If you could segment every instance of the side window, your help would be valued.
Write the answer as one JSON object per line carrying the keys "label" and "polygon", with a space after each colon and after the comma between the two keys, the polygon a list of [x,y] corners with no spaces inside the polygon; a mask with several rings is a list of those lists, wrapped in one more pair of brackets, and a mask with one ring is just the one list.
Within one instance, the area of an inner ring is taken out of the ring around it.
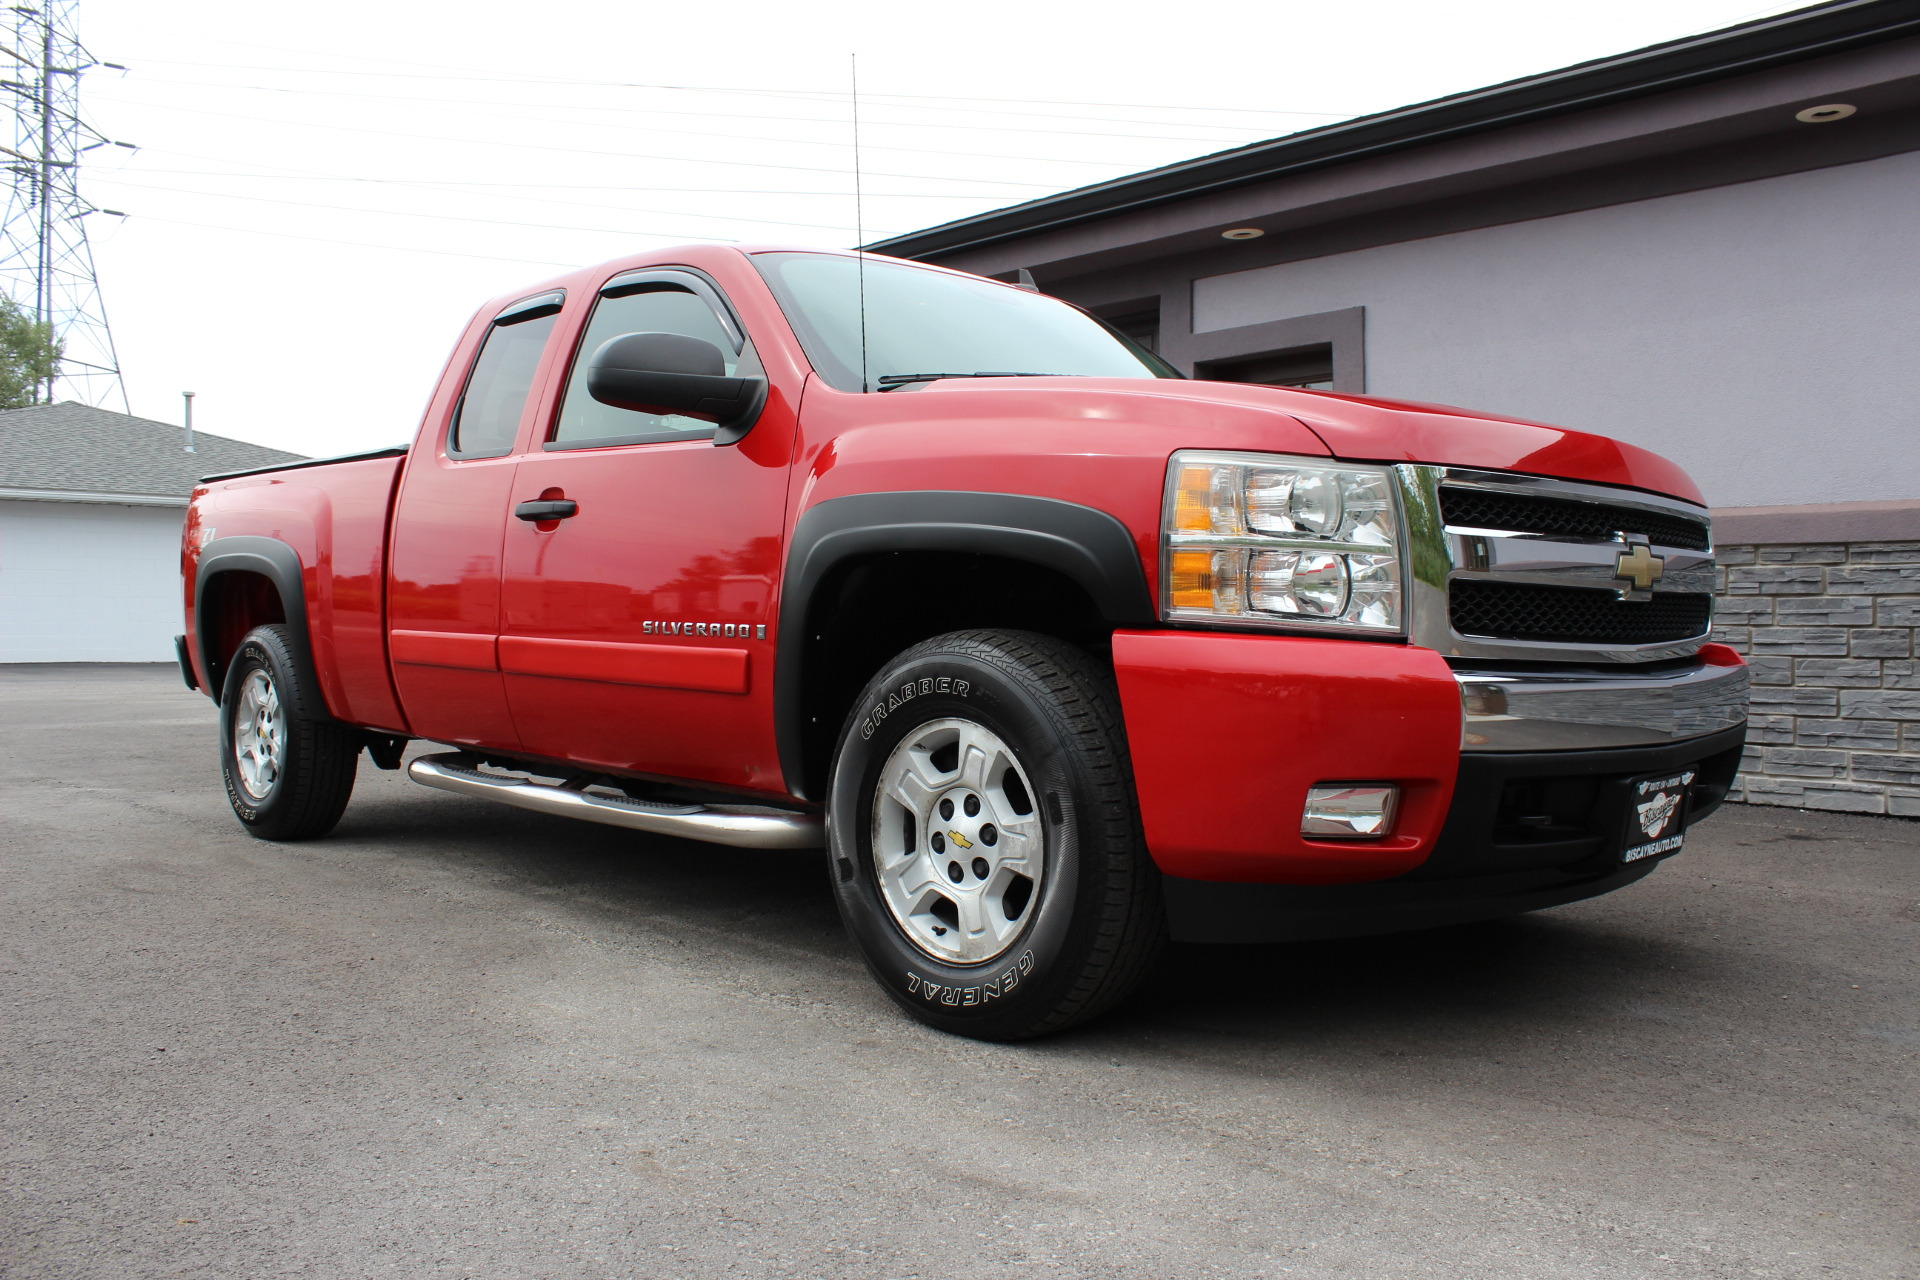
{"label": "side window", "polygon": [[557,422],[547,449],[563,449],[712,437],[714,423],[681,415],[656,415],[605,405],[591,398],[586,385],[590,357],[609,339],[636,332],[664,332],[699,338],[715,345],[724,356],[727,376],[765,376],[751,345],[715,312],[714,305],[690,286],[655,277],[624,288],[617,279],[604,290],[578,345]]}
{"label": "side window", "polygon": [[486,337],[471,372],[448,438],[448,456],[457,458],[496,457],[511,452],[540,361],[560,307],[559,295],[547,295],[517,305],[498,318]]}

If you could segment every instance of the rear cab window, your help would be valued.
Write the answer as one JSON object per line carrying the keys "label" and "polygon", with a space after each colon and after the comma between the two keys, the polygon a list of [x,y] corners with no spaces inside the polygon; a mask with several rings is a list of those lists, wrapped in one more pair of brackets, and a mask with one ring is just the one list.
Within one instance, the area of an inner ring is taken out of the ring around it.
{"label": "rear cab window", "polygon": [[498,458],[512,452],[542,358],[565,298],[563,291],[552,291],[514,304],[496,317],[474,362],[448,434],[446,452],[449,459]]}

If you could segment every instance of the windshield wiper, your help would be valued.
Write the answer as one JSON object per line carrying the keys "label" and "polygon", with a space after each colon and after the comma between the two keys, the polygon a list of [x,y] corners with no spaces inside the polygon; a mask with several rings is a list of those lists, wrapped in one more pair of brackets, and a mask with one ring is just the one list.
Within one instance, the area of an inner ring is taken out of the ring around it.
{"label": "windshield wiper", "polygon": [[935,372],[883,375],[876,379],[882,391],[891,390],[909,384],[955,378],[1029,377],[1050,376],[1073,376],[1040,372],[996,371],[980,371],[971,373]]}

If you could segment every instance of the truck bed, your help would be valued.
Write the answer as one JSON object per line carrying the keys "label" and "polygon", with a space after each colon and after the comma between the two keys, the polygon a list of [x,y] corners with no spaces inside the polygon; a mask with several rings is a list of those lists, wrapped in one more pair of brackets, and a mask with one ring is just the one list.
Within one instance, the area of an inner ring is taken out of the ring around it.
{"label": "truck bed", "polygon": [[[309,620],[312,669],[328,712],[339,720],[401,734],[407,727],[391,683],[385,641],[385,562],[390,509],[406,448],[393,449],[206,477],[194,493],[183,534],[183,577],[189,634],[194,636],[195,673],[204,688],[216,691],[224,674],[215,655],[230,653],[245,630],[261,622],[285,619],[291,594],[300,594]],[[218,610],[220,635],[199,635],[199,611],[210,592],[228,599],[246,597],[246,610]],[[299,559],[288,573],[275,574],[270,548],[254,545],[271,539],[291,549]]]}

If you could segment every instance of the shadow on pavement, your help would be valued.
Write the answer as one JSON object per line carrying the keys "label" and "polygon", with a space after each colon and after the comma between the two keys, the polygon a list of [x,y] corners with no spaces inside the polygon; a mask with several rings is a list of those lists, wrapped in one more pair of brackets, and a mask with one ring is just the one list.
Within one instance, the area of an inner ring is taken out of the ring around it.
{"label": "shadow on pavement", "polygon": [[[1242,1041],[1325,1042],[1351,1032],[1373,1037],[1478,1027],[1478,1035],[1530,1037],[1542,1024],[1579,1016],[1656,983],[1689,953],[1689,946],[1619,921],[1542,914],[1400,935],[1256,946],[1175,945],[1140,993],[1105,1018],[1050,1042],[1067,1047],[1083,1038],[1219,1035]],[[742,944],[776,941],[811,952],[813,962],[851,976],[859,967],[836,915],[820,853],[758,853],[648,836],[471,801],[402,792],[358,799],[329,842],[404,861],[482,871],[536,891],[545,902],[570,899],[597,916],[642,915],[653,928],[713,934],[738,929]]]}

